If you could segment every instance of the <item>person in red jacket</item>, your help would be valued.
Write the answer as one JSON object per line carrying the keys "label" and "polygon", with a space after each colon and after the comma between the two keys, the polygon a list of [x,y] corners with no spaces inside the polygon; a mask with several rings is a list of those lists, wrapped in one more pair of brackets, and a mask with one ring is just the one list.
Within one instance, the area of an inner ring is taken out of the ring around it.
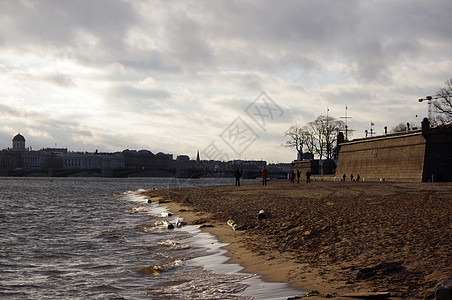
{"label": "person in red jacket", "polygon": [[262,184],[265,185],[266,185],[268,172],[267,173],[267,169],[265,166],[262,171],[262,177],[263,179]]}

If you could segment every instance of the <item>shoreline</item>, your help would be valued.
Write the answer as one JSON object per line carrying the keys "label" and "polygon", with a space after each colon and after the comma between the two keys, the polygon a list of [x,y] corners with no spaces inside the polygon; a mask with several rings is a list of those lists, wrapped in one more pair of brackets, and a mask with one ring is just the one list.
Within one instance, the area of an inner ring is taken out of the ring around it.
{"label": "shoreline", "polygon": [[[229,264],[238,264],[243,268],[240,272],[260,275],[262,279],[267,282],[284,283],[288,284],[288,287],[298,290],[300,296],[311,291],[320,291],[321,294],[335,294],[336,290],[339,286],[329,283],[322,282],[316,273],[311,271],[302,277],[306,277],[300,281],[295,275],[292,279],[290,274],[294,272],[298,272],[302,271],[304,267],[309,267],[304,265],[294,266],[291,255],[283,255],[276,251],[269,253],[256,254],[246,249],[246,243],[242,240],[247,238],[246,232],[240,230],[234,231],[230,226],[223,222],[213,219],[209,213],[203,212],[195,212],[188,206],[165,199],[160,205],[166,208],[180,217],[189,225],[198,225],[201,231],[209,233],[216,237],[219,242],[227,245],[220,247],[227,251],[223,254],[229,259],[224,263]],[[308,299],[322,299],[325,297],[311,297]],[[342,299],[336,296],[335,299]],[[204,223],[208,218],[208,222]]]}
{"label": "shoreline", "polygon": [[[370,240],[360,232],[362,224],[358,221],[350,227],[347,221],[339,226],[335,220],[327,217],[328,223],[321,222],[317,215],[321,213],[337,214],[353,205],[363,210],[359,215],[367,213],[366,206],[373,205],[371,212],[378,212],[384,215],[398,214],[398,210],[409,204],[413,208],[420,207],[426,213],[438,214],[452,208],[450,192],[452,184],[368,183],[315,182],[311,184],[291,184],[285,181],[272,181],[264,188],[258,183],[239,186],[199,187],[149,191],[144,193],[150,199],[161,204],[184,219],[187,224],[200,226],[202,230],[215,235],[220,242],[229,244],[225,248],[229,259],[227,263],[236,263],[245,268],[241,272],[259,274],[264,281],[288,283],[290,287],[300,290],[300,295],[314,290],[335,296],[339,299],[361,294],[389,293],[392,299],[411,297],[418,298],[434,294],[434,284],[452,273],[451,267],[446,267],[450,259],[444,251],[450,248],[450,241],[442,241],[446,244],[434,253],[439,259],[423,258],[425,248],[420,245],[413,250],[396,243],[404,236],[403,222],[398,222],[399,235],[393,229],[399,215],[393,216],[364,233],[379,235]],[[450,216],[445,215],[446,220],[439,229],[433,218],[424,218],[421,223],[432,230],[443,231],[443,238],[451,235],[451,229],[446,226]],[[353,233],[361,239],[353,240],[353,235],[344,237],[345,242],[328,235],[331,231]],[[396,205],[391,211],[382,200],[397,197],[405,205]],[[257,212],[262,208],[269,212],[268,220],[256,221]],[[226,222],[231,218],[245,229],[234,231]],[[373,270],[375,274],[369,278],[358,278],[366,269]],[[368,251],[381,246],[372,243],[380,243],[381,237],[387,238],[381,251]],[[407,210],[406,221],[415,220],[418,214]],[[380,274],[377,267],[386,263],[389,267],[386,274]],[[340,258],[336,257],[331,258],[333,252],[351,253]],[[431,250],[437,247],[441,240],[430,241]],[[413,268],[422,270],[425,274],[416,277]],[[307,224],[317,225],[308,228],[297,221],[307,220]],[[353,247],[362,248],[362,237],[369,245],[357,251]],[[369,215],[376,224],[379,216]],[[429,197],[433,205],[424,207]],[[414,284],[418,284],[417,290],[411,294]],[[327,249],[318,254],[320,246]],[[337,205],[339,201],[344,202],[346,206]],[[321,242],[314,241],[318,234]],[[415,259],[409,259],[410,252]],[[441,258],[446,261],[441,266]],[[371,221],[365,227],[371,227]]]}
{"label": "shoreline", "polygon": [[[228,251],[224,255],[229,258],[226,264],[239,264],[243,269],[239,272],[261,275],[263,280],[271,282],[275,282],[288,283],[290,287],[300,290],[300,295],[307,290],[301,289],[299,285],[295,286],[285,280],[280,279],[280,274],[276,274],[270,269],[277,265],[281,269],[288,269],[292,265],[286,263],[289,258],[271,258],[267,255],[256,255],[245,249],[242,240],[246,235],[242,230],[234,231],[229,225],[210,218],[209,213],[199,212],[195,213],[188,207],[175,202],[165,202],[159,205],[166,207],[169,211],[173,212],[182,218],[187,224],[192,225],[196,224],[198,225],[200,230],[211,234],[217,238],[219,242],[227,245],[220,247]],[[203,224],[198,224],[199,220],[205,220],[206,218],[211,220]]]}

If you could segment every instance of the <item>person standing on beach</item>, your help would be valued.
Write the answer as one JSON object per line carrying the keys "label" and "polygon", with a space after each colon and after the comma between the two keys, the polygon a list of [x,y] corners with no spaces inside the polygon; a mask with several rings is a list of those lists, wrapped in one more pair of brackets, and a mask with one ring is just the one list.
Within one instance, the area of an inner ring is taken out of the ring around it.
{"label": "person standing on beach", "polygon": [[235,173],[236,182],[235,183],[236,186],[240,186],[241,171],[240,173],[239,169],[237,169]]}
{"label": "person standing on beach", "polygon": [[290,183],[294,183],[295,178],[295,174],[293,170],[292,170],[290,174]]}
{"label": "person standing on beach", "polygon": [[300,170],[297,170],[297,183],[301,182],[300,181],[300,178],[301,174]]}
{"label": "person standing on beach", "polygon": [[266,185],[267,180],[268,172],[266,167],[264,167],[262,171],[262,177],[263,179],[262,184],[265,185]]}
{"label": "person standing on beach", "polygon": [[310,183],[311,181],[310,176],[311,178],[311,173],[309,169],[306,173],[306,183]]}

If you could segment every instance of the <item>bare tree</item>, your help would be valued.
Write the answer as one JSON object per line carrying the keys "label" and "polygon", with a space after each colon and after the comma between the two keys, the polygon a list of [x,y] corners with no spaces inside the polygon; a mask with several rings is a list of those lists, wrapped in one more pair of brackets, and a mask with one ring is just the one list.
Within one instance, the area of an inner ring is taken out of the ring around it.
{"label": "bare tree", "polygon": [[286,142],[284,146],[286,147],[290,147],[290,148],[294,147],[301,158],[303,156],[303,152],[306,147],[309,151],[310,140],[311,140],[310,134],[306,129],[306,128],[299,127],[298,125],[293,125],[295,126],[292,126],[286,131],[285,136],[289,138],[290,139]]}
{"label": "bare tree", "polygon": [[345,129],[345,122],[337,120],[332,117],[328,117],[323,115],[319,115],[314,121],[308,123],[308,127],[313,138],[315,152],[319,155],[321,160],[324,156],[328,159],[333,158],[334,154],[333,147],[334,149],[334,143],[336,142],[338,133]]}
{"label": "bare tree", "polygon": [[433,101],[432,104],[438,120],[443,123],[447,123],[452,122],[452,78],[444,82],[446,83],[446,87],[440,89],[435,97],[437,101]]}
{"label": "bare tree", "polygon": [[333,158],[335,154],[334,148],[339,132],[345,130],[345,122],[334,119],[335,118],[321,115],[317,117],[314,121],[310,122],[305,126],[301,127],[297,125],[292,126],[285,134],[289,139],[284,146],[287,147],[295,147],[301,158],[304,152],[306,152],[319,155],[320,159],[327,158]]}
{"label": "bare tree", "polygon": [[313,121],[309,122],[307,126],[308,126],[310,132],[313,138],[313,145],[315,153],[317,153],[321,159],[323,158],[325,147],[326,149],[326,144],[324,136],[326,133],[325,129],[326,127],[326,116],[319,116]]}
{"label": "bare tree", "polygon": [[317,147],[316,146],[316,139],[309,131],[309,130],[308,126],[305,126],[304,128],[306,132],[306,146],[307,152],[311,154],[313,157],[316,152]]}

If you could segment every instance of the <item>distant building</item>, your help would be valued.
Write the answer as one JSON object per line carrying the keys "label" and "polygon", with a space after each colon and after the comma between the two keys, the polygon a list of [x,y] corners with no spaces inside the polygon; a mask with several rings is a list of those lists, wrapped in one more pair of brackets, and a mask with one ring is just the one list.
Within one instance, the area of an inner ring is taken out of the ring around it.
{"label": "distant building", "polygon": [[261,172],[263,168],[267,166],[267,162],[262,160],[256,161],[258,160],[234,160],[229,162],[228,161],[226,169],[231,171],[235,171],[237,168],[244,171],[252,171]]}
{"label": "distant building", "polygon": [[[155,154],[147,150],[131,150],[127,149],[121,152],[111,153],[87,152],[78,152],[70,151],[66,148],[44,148],[38,151],[33,151],[26,147],[24,136],[19,133],[13,137],[12,147],[0,151],[0,176],[75,176],[82,174],[91,174],[88,176],[114,176],[118,177],[131,176],[153,176],[200,177],[232,177],[237,169],[241,169],[243,178],[256,178],[262,176],[262,169],[267,165],[267,161],[257,160],[236,160],[227,162],[214,160],[201,160],[199,150],[194,161],[187,155],[178,155],[174,160],[172,154],[159,153]],[[278,178],[286,173],[290,164],[272,164],[268,166],[269,175]]]}
{"label": "distant building", "polygon": [[40,169],[42,165],[42,157],[39,152],[33,151],[27,151],[22,154],[23,167],[25,168],[32,169]]}
{"label": "distant building", "polygon": [[123,156],[117,153],[99,153],[77,152],[65,152],[57,155],[60,160],[61,158],[63,165],[63,169],[115,169],[124,167],[124,163]]}
{"label": "distant building", "polygon": [[161,170],[169,168],[173,157],[171,154],[165,154],[160,152],[155,155],[151,152],[147,150],[138,150],[140,151],[126,149],[122,153],[124,160],[124,168],[136,168],[159,169]]}
{"label": "distant building", "polygon": [[0,170],[4,170],[21,169],[25,167],[34,166],[40,164],[39,159],[30,153],[26,147],[25,143],[26,141],[23,135],[19,133],[13,137],[12,142],[12,148],[3,149],[0,153]]}
{"label": "distant building", "polygon": [[313,154],[308,152],[304,152],[301,156],[300,153],[297,153],[297,159],[298,161],[305,160],[310,160],[314,159],[314,155]]}
{"label": "distant building", "polygon": [[291,163],[271,163],[269,164],[268,165],[268,172],[287,172],[285,173],[292,171],[292,167],[293,167]]}
{"label": "distant building", "polygon": [[187,155],[178,155],[176,158],[177,161],[190,161],[190,157]]}
{"label": "distant building", "polygon": [[[20,152],[16,151],[13,151],[9,149],[7,150],[2,150],[0,153],[0,170],[10,170],[23,167],[22,157],[20,156]],[[2,173],[2,175],[7,175],[3,173]]]}
{"label": "distant building", "polygon": [[107,169],[134,168],[139,168],[156,169],[160,170],[169,168],[173,157],[171,154],[159,153],[155,155],[146,150],[134,151],[136,150],[126,150],[121,153],[100,153],[96,150],[94,153],[84,152],[72,152],[65,148],[45,148],[38,151],[32,151],[28,148],[26,148],[24,136],[19,133],[13,137],[12,144],[12,148],[5,149],[0,152],[0,170],[2,175],[6,175],[5,171],[21,169],[29,170],[40,169],[44,170],[55,169],[65,169],[69,170],[78,169]]}
{"label": "distant building", "polygon": [[13,137],[12,144],[12,150],[15,151],[26,151],[25,143],[26,141],[24,137],[19,133]]}
{"label": "distant building", "polygon": [[61,155],[69,152],[67,148],[44,148],[40,150],[41,153],[45,152],[46,153],[52,153],[56,155]]}

